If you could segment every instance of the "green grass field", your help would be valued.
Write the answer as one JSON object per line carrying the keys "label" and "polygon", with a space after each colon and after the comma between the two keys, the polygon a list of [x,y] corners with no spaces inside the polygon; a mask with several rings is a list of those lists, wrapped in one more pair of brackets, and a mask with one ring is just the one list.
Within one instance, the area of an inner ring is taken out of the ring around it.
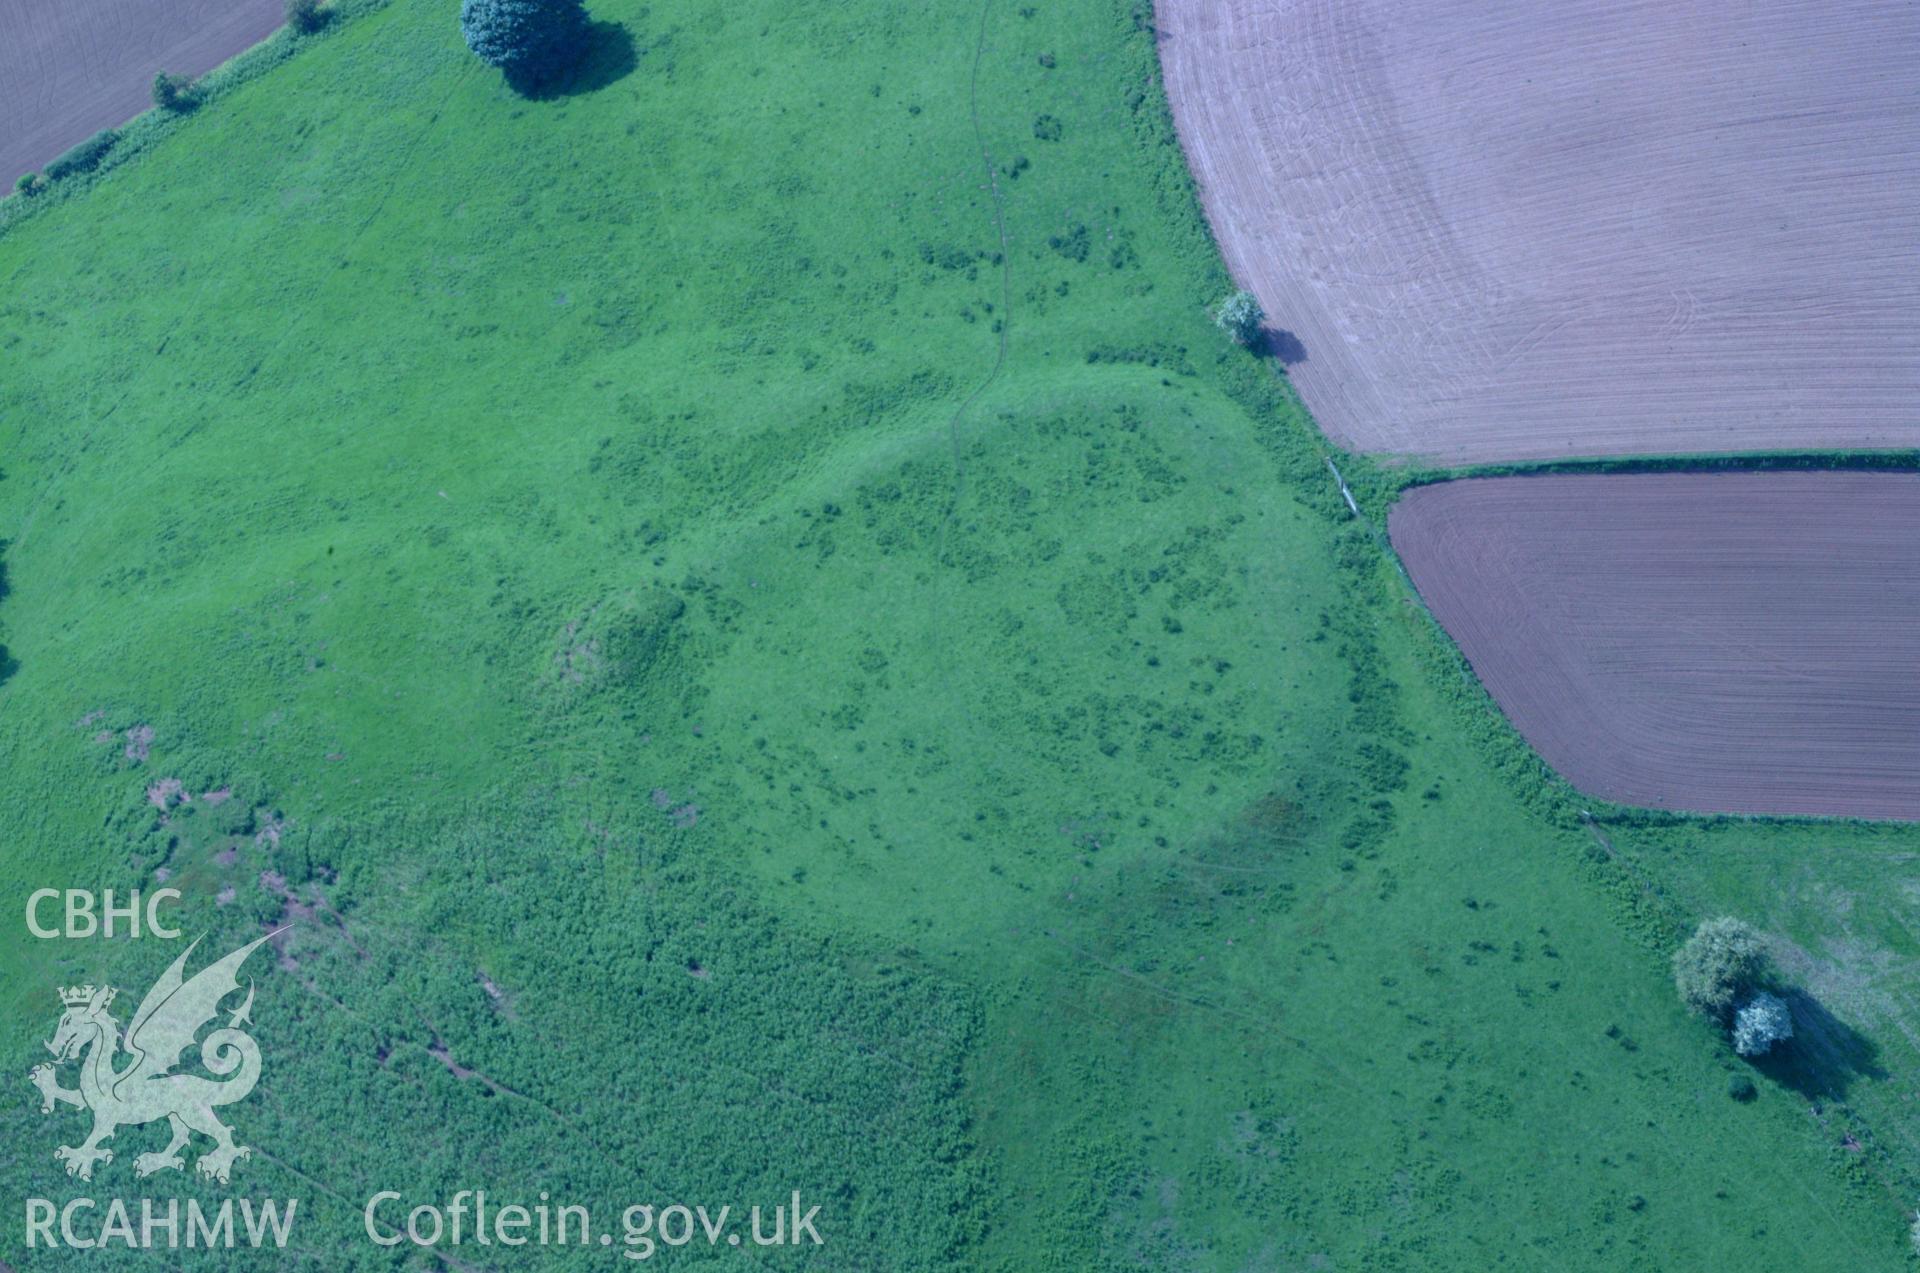
{"label": "green grass field", "polygon": [[[592,1203],[820,1201],[824,1249],[754,1253],[759,1265],[853,1269],[1861,1269],[1902,1267],[1920,1136],[1910,1098],[1914,935],[1904,926],[1916,840],[1907,830],[1604,816],[1596,831],[1523,754],[1324,472],[1317,434],[1281,382],[1212,327],[1204,307],[1227,288],[1165,115],[1146,10],[1108,4],[592,4],[622,31],[577,93],[527,101],[465,52],[450,4],[393,0],[212,102],[174,134],[0,236],[0,634],[17,666],[0,687],[0,891],[16,916],[32,887],[177,885],[210,945],[296,922],[255,1008],[267,1075],[231,1121],[255,1151],[230,1190],[179,1180],[181,1193],[300,1196],[299,1263],[323,1269],[397,1267],[362,1234],[360,1203],[379,1188],[438,1203],[460,1187]],[[1844,920],[1856,1000],[1814,974],[1807,988],[1858,1029],[1729,1099],[1736,1059],[1673,997],[1665,966],[1679,924],[1732,907],[1831,963]],[[110,977],[133,999],[175,952],[154,942],[36,942],[4,925],[0,1039],[16,1075],[44,1056],[59,981]],[[79,1116],[46,1117],[23,1077],[0,1109],[5,1207],[82,1192],[51,1157]],[[601,1249],[448,1253],[464,1267],[613,1267]],[[127,1162],[160,1133],[129,1129],[94,1193],[139,1195]],[[692,1247],[655,1256],[670,1267],[736,1267],[750,1257]],[[160,779],[233,798],[157,808]],[[52,1266],[8,1224],[9,1264]]]}

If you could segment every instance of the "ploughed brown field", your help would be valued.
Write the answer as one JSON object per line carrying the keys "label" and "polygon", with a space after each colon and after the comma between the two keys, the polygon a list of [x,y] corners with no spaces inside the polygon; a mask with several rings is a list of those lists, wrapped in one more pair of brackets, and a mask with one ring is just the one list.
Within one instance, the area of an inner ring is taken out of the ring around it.
{"label": "ploughed brown field", "polygon": [[0,0],[0,181],[9,192],[19,174],[35,170],[100,129],[119,125],[151,106],[151,83],[158,72],[199,75],[270,35],[283,22],[284,0]]}
{"label": "ploughed brown field", "polygon": [[1563,475],[1465,480],[1413,488],[1390,512],[1390,534],[1421,594],[1515,726],[1552,766],[1582,791],[1622,803],[1695,811],[1920,818],[1920,474],[1782,473]]}
{"label": "ploughed brown field", "polygon": [[1298,389],[1324,429],[1346,448],[1464,462],[1609,454],[1920,446],[1920,6],[1913,3],[1657,0],[1157,0],[1162,66],[1177,125],[1216,235],[1235,277],[1261,296]]}

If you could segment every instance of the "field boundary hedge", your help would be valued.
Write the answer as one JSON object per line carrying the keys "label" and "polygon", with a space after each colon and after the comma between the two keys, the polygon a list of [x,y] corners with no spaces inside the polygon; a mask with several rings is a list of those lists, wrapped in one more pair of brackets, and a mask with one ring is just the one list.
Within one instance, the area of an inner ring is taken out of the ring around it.
{"label": "field boundary hedge", "polygon": [[1920,449],[1793,450],[1601,457],[1434,468],[1420,467],[1392,470],[1396,493],[1415,487],[1471,478],[1660,473],[1870,471],[1875,472],[1920,472]]}
{"label": "field boundary hedge", "polygon": [[300,33],[289,24],[193,81],[193,106],[184,112],[153,107],[118,127],[104,129],[47,163],[38,175],[41,179],[30,193],[10,192],[0,202],[0,238],[19,224],[90,189],[105,174],[143,154],[190,123],[200,113],[231,92],[255,80],[312,44],[330,38],[347,22],[386,7],[390,0],[334,0],[323,9],[327,21],[314,32]]}

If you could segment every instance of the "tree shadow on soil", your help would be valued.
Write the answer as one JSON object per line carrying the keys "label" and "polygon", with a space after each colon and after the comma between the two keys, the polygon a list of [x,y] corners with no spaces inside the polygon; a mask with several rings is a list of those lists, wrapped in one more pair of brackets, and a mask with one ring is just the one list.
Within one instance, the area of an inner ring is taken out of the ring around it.
{"label": "tree shadow on soil", "polygon": [[639,53],[633,37],[626,27],[614,22],[594,21],[588,25],[580,54],[568,69],[539,80],[508,74],[508,83],[519,95],[533,100],[550,101],[591,94],[618,82],[637,68]]}
{"label": "tree shadow on soil", "polygon": [[1853,1082],[1858,1078],[1885,1079],[1889,1073],[1877,1063],[1878,1045],[1829,1013],[1816,999],[1800,989],[1781,991],[1791,1011],[1795,1033],[1790,1041],[1753,1061],[1754,1067],[1764,1075],[1812,1100],[1843,1101]]}
{"label": "tree shadow on soil", "polygon": [[1294,333],[1280,328],[1263,327],[1260,334],[1261,352],[1275,358],[1285,366],[1290,367],[1306,361],[1307,353],[1304,345]]}

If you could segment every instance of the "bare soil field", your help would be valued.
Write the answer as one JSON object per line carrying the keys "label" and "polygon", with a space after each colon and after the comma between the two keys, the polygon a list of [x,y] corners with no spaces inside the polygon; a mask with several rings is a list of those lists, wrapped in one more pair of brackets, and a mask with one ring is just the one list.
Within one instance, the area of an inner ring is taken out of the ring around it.
{"label": "bare soil field", "polygon": [[1517,0],[1157,0],[1161,60],[1174,115],[1213,228],[1234,276],[1260,296],[1299,390],[1325,430],[1344,447],[1459,463],[1587,455],[1920,446],[1920,93],[1920,5],[1762,0],[1744,5],[1586,0],[1548,6]]}
{"label": "bare soil field", "polygon": [[19,174],[36,169],[101,128],[117,126],[151,105],[151,84],[158,71],[199,75],[270,35],[283,22],[283,0],[0,0],[0,178],[8,191]]}
{"label": "bare soil field", "polygon": [[1391,510],[1390,533],[1419,591],[1515,726],[1558,771],[1583,791],[1622,803],[1695,811],[1920,818],[1920,555],[1920,476],[1894,473],[1781,473],[1565,475],[1467,480],[1413,488]]}

